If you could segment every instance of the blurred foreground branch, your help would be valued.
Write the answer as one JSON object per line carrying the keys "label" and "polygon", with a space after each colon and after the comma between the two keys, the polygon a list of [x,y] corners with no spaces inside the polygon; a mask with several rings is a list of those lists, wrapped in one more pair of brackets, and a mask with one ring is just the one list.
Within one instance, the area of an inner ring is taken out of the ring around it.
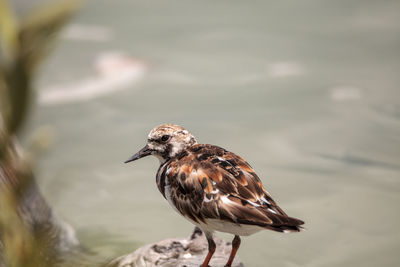
{"label": "blurred foreground branch", "polygon": [[28,114],[32,93],[32,81],[40,63],[55,43],[55,38],[63,26],[78,8],[78,1],[67,1],[42,8],[33,13],[23,20],[18,21],[7,1],[0,0],[0,134],[0,266],[20,267],[49,266],[53,264],[59,251],[77,243],[72,230],[67,227],[64,223],[58,220],[39,192],[31,170],[31,163],[17,141],[16,135],[20,130]]}
{"label": "blurred foreground branch", "polygon": [[30,102],[32,90],[32,79],[40,63],[53,46],[57,35],[62,27],[68,20],[76,10],[79,2],[75,1],[67,1],[40,9],[30,15],[19,24],[11,9],[5,0],[0,0],[0,44],[2,53],[0,55],[0,90],[1,102],[0,111],[2,123],[1,125],[2,137],[0,141],[1,154],[0,159],[4,156],[5,150],[10,140],[6,136],[11,136],[17,133],[23,123],[27,113]]}

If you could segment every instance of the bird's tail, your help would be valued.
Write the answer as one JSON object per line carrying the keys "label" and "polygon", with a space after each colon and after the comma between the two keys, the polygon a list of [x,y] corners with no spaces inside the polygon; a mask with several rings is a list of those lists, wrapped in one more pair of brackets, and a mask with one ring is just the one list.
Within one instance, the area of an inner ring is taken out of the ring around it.
{"label": "bird's tail", "polygon": [[292,217],[286,217],[284,222],[280,224],[279,223],[275,223],[271,225],[265,225],[264,227],[269,229],[272,230],[285,233],[295,232],[299,232],[304,230],[304,227],[302,226],[304,223],[303,221]]}

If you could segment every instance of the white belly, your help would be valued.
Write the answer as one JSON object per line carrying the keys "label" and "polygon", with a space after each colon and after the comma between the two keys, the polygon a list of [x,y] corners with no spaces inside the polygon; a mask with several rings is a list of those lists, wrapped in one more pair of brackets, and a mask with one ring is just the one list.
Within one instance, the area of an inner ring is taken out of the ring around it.
{"label": "white belly", "polygon": [[252,225],[245,225],[237,224],[220,220],[214,219],[208,219],[207,218],[206,223],[195,224],[205,231],[212,232],[216,231],[233,234],[234,235],[244,236],[248,236],[253,234],[262,230],[265,230],[261,227]]}

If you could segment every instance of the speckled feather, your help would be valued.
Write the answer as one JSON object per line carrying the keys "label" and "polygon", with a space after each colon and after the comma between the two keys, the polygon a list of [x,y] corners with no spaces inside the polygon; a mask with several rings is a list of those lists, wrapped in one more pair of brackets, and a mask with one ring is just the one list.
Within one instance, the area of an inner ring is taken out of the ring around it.
{"label": "speckled feather", "polygon": [[254,225],[280,232],[287,231],[299,231],[303,222],[297,219],[288,216],[275,202],[270,195],[264,188],[259,178],[250,165],[241,157],[220,147],[206,144],[194,144],[163,163],[157,173],[157,184],[160,191],[163,195],[182,215],[196,224],[205,224],[210,218],[240,225]]}

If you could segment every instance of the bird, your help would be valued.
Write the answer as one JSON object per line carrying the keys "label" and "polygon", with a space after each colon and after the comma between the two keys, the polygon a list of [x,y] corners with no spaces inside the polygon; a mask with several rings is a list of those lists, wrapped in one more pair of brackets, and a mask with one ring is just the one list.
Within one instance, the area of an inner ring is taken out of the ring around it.
{"label": "bird", "polygon": [[260,179],[250,165],[243,158],[216,145],[204,144],[199,144],[193,135],[187,130],[181,126],[173,124],[161,124],[150,131],[147,138],[147,144],[124,163],[131,162],[150,155],[157,157],[160,163],[156,176],[157,187],[163,196],[174,209],[185,218],[198,227],[204,232],[208,243],[208,252],[201,267],[207,267],[216,249],[216,245],[213,239],[214,232],[224,232],[234,235],[231,252],[225,266],[231,267],[233,261],[241,243],[241,236],[247,236],[266,229],[278,232],[298,232],[302,230],[303,221],[287,215],[276,203],[265,189]]}

